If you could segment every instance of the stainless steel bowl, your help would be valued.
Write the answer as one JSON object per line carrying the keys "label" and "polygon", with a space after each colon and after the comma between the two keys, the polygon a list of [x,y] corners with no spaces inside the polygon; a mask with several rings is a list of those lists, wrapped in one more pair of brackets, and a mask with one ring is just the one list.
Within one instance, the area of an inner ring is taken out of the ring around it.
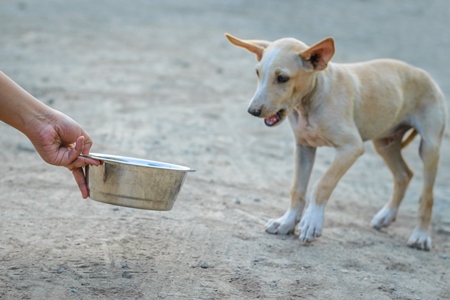
{"label": "stainless steel bowl", "polygon": [[127,207],[151,210],[166,211],[171,210],[184,182],[187,173],[196,171],[187,167],[155,161],[112,155],[94,153],[90,153],[87,157],[103,161],[103,164],[98,166],[89,165],[85,169],[91,199],[102,202]]}

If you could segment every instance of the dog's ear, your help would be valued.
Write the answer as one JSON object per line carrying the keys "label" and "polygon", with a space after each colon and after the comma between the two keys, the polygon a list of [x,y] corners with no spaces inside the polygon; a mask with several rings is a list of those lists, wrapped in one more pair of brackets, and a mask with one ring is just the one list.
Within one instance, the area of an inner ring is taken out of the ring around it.
{"label": "dog's ear", "polygon": [[329,37],[315,44],[306,50],[299,54],[303,61],[310,65],[313,70],[320,71],[326,69],[328,63],[334,55],[335,51],[334,42],[333,38]]}
{"label": "dog's ear", "polygon": [[235,37],[227,33],[225,35],[228,40],[233,44],[236,46],[243,48],[255,54],[258,61],[260,61],[262,57],[265,48],[267,48],[270,44],[270,42],[261,40],[242,40]]}

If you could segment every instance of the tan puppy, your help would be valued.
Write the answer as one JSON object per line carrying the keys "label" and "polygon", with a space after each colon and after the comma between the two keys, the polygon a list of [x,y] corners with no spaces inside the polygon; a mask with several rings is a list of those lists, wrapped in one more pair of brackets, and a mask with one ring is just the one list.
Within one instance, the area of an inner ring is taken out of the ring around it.
{"label": "tan puppy", "polygon": [[[248,108],[250,114],[262,118],[267,126],[279,125],[287,116],[296,139],[295,156],[295,174],[291,192],[290,207],[282,217],[268,221],[266,231],[270,233],[287,234],[294,231],[296,224],[300,221],[298,229],[300,239],[309,243],[322,234],[325,206],[339,180],[364,151],[363,143],[371,139],[376,150],[383,158],[394,176],[394,190],[391,198],[372,220],[372,226],[378,229],[389,225],[395,220],[397,212],[413,173],[402,158],[401,149],[412,140],[417,133],[421,135],[420,156],[423,161],[424,180],[418,216],[418,223],[407,244],[418,249],[428,250],[432,247],[429,232],[433,201],[433,187],[438,167],[440,146],[446,120],[446,110],[444,96],[437,85],[426,72],[399,61],[386,59],[350,64],[337,64],[329,62],[335,51],[333,38],[328,38],[310,47],[294,38],[285,38],[272,42],[256,40],[241,40],[226,33],[229,42],[255,54],[257,59],[256,71],[258,78],[258,86]],[[309,204],[301,219],[305,203],[307,187],[314,161],[316,147],[328,146],[336,148],[336,156],[328,170],[314,186],[309,198]],[[409,136],[402,142],[404,135],[410,130]]]}

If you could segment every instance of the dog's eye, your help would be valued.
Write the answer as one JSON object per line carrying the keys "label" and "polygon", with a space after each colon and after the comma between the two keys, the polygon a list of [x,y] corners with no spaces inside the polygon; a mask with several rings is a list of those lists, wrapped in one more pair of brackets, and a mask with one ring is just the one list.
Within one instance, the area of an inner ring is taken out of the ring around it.
{"label": "dog's eye", "polygon": [[288,81],[289,79],[289,77],[282,75],[278,75],[277,80],[279,83],[284,83]]}

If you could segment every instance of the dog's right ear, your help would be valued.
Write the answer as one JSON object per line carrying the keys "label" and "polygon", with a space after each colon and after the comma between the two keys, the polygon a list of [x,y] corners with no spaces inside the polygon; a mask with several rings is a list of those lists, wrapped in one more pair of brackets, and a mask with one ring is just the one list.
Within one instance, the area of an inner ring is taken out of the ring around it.
{"label": "dog's right ear", "polygon": [[242,40],[235,37],[227,33],[225,35],[228,40],[233,44],[236,46],[243,48],[255,54],[258,61],[260,61],[262,57],[265,48],[267,48],[270,44],[270,42],[261,40]]}

